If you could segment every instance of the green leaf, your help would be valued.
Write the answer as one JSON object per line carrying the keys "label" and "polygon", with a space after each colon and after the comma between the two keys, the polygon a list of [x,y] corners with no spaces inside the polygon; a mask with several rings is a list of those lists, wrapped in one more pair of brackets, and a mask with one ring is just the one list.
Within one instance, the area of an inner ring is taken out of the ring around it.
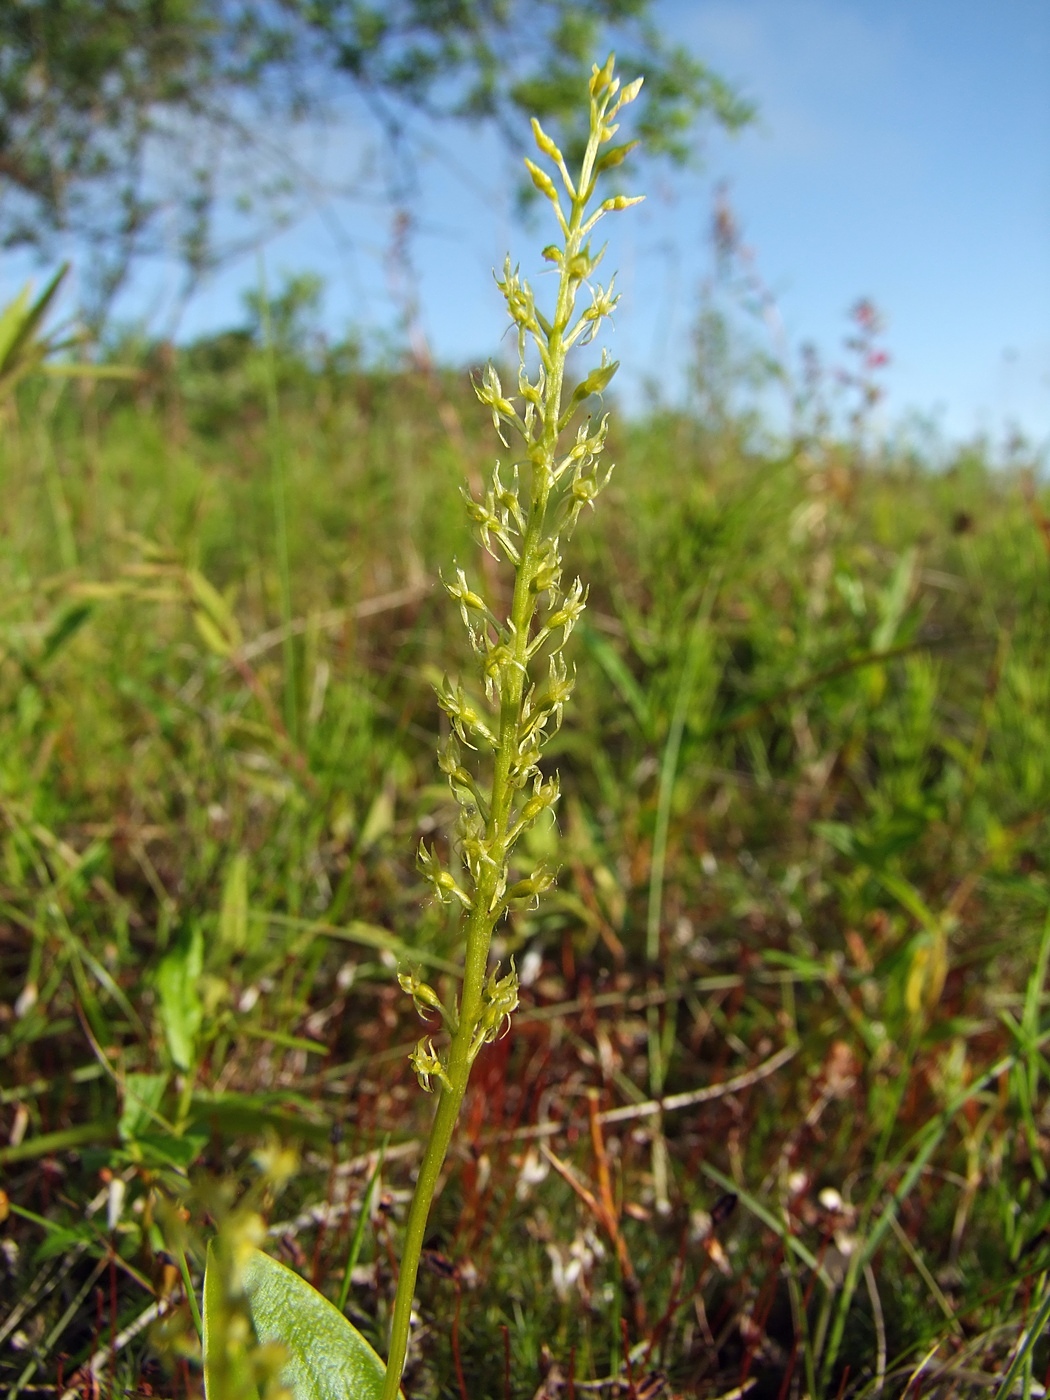
{"label": "green leaf", "polygon": [[248,855],[239,851],[230,861],[225,874],[219,918],[219,939],[224,948],[231,952],[242,952],[248,945]]}
{"label": "green leaf", "polygon": [[108,1142],[116,1135],[116,1125],[110,1120],[99,1120],[28,1138],[20,1143],[0,1148],[0,1169],[18,1162],[23,1162],[74,1149],[81,1149],[92,1144]]}
{"label": "green leaf", "polygon": [[915,576],[917,557],[917,550],[912,546],[902,554],[887,586],[879,598],[880,621],[872,636],[872,651],[879,652],[887,650],[897,638],[907,607]]}
{"label": "green leaf", "polygon": [[135,1136],[136,1160],[149,1167],[173,1166],[185,1170],[192,1166],[208,1144],[209,1138],[205,1133],[191,1133],[180,1136],[166,1133],[140,1133]]}
{"label": "green leaf", "polygon": [[37,333],[52,301],[69,269],[64,263],[36,300],[30,305],[31,287],[27,284],[19,295],[0,312],[0,385],[7,389],[26,372],[34,367],[55,347]]}
{"label": "green leaf", "polygon": [[[228,654],[239,647],[243,640],[241,628],[229,603],[207,578],[197,570],[189,569],[186,576],[191,594],[200,611],[195,614],[195,618],[207,641],[212,632],[219,640],[220,654]],[[210,624],[206,631],[204,622]]]}
{"label": "green leaf", "polygon": [[88,1225],[83,1225],[71,1228],[49,1228],[49,1234],[33,1254],[34,1265],[38,1267],[50,1259],[61,1256],[78,1247],[88,1248],[97,1242],[97,1236]]}
{"label": "green leaf", "polygon": [[[306,1115],[314,1111],[317,1106],[304,1096],[283,1090],[252,1095],[226,1091],[210,1093],[204,1090],[194,1093],[191,1102],[191,1126],[226,1141],[271,1129],[280,1136],[309,1142],[318,1146],[328,1143],[332,1125],[329,1119],[317,1119]],[[298,1111],[288,1111],[291,1105]]]}
{"label": "green leaf", "polygon": [[141,1073],[131,1072],[124,1076],[124,1102],[118,1126],[121,1141],[127,1143],[135,1141],[144,1132],[156,1125],[169,1075],[162,1073]]}
{"label": "green leaf", "polygon": [[220,658],[227,659],[234,649],[227,638],[207,613],[195,609],[192,614],[193,622],[208,649]]}
{"label": "green leaf", "polygon": [[649,741],[654,738],[654,723],[648,697],[645,690],[637,681],[619,652],[603,637],[584,621],[579,631],[584,644],[607,675],[632,715],[642,735]]}
{"label": "green leaf", "polygon": [[51,622],[45,636],[41,657],[42,662],[49,662],[81,628],[90,617],[94,609],[92,603],[80,603],[62,609]]}
{"label": "green leaf", "polygon": [[203,1007],[197,986],[203,966],[203,935],[198,925],[184,931],[175,947],[166,955],[158,967],[156,978],[160,1015],[172,1061],[179,1070],[189,1071],[194,1063],[196,1038],[202,1021]]}
{"label": "green leaf", "polygon": [[16,297],[0,310],[0,376],[4,373],[9,358],[13,360],[13,352],[29,323],[28,308],[30,288],[27,284]]}
{"label": "green leaf", "polygon": [[[293,1400],[380,1400],[386,1367],[377,1353],[331,1302],[293,1271],[255,1248],[246,1254],[238,1279],[245,1296],[256,1336],[261,1344],[279,1344],[287,1353],[280,1380],[292,1391]],[[225,1400],[214,1383],[218,1359],[208,1341],[216,1336],[215,1323],[222,1301],[218,1265],[210,1248],[204,1286],[204,1365],[208,1400]]]}

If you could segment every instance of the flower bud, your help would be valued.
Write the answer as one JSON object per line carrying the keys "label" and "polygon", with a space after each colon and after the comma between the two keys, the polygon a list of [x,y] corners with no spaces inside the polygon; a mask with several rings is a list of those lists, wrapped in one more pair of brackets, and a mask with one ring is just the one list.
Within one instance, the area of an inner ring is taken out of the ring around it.
{"label": "flower bud", "polygon": [[461,765],[462,759],[461,750],[455,736],[450,734],[445,742],[438,751],[438,761],[441,771],[449,777],[455,775]]}
{"label": "flower bud", "polygon": [[530,159],[526,156],[525,163],[535,187],[550,200],[553,204],[557,205],[559,201],[557,190],[549,175],[545,172]]}
{"label": "flower bud", "polygon": [[637,196],[631,197],[623,195],[618,195],[605,200],[600,207],[599,212],[603,213],[623,210],[645,201],[643,196]]}
{"label": "flower bud", "polygon": [[533,117],[531,121],[532,130],[535,142],[538,148],[553,161],[559,162],[563,159],[562,154],[555,142],[543,129],[537,119]]}
{"label": "flower bud", "polygon": [[601,174],[620,165],[631,151],[639,144],[638,140],[633,140],[612,148],[599,158],[595,164],[595,174]]}

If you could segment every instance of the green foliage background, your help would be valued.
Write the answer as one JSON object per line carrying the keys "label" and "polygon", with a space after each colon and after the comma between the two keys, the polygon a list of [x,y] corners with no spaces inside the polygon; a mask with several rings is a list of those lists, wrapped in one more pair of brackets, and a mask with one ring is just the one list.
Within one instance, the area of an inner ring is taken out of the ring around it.
{"label": "green foliage background", "polygon": [[[792,1374],[821,1394],[903,1387],[920,1357],[962,1389],[999,1374],[1039,1293],[1045,1258],[1045,995],[1050,725],[1048,529],[1037,476],[992,469],[976,446],[936,471],[904,449],[875,459],[827,428],[770,449],[745,411],[705,417],[665,409],[615,429],[613,485],[572,547],[592,597],[573,642],[579,688],[554,746],[562,781],[559,834],[534,832],[527,855],[561,860],[558,888],[537,912],[512,915],[501,948],[530,969],[513,1036],[485,1050],[465,1112],[461,1153],[439,1203],[409,1393],[442,1395],[503,1393],[502,1326],[507,1329],[512,1394],[532,1395],[550,1362],[582,1379],[620,1369],[624,1321],[636,1376],[659,1366],[676,1394],[716,1394],[752,1375],[772,1397]],[[433,762],[440,731],[431,683],[466,666],[463,636],[433,582],[451,558],[478,563],[456,492],[490,460],[466,376],[368,367],[352,345],[305,357],[293,336],[266,350],[248,334],[145,358],[135,383],[22,384],[0,440],[0,985],[6,1297],[27,1300],[0,1355],[3,1382],[65,1375],[203,1263],[207,1229],[245,1191],[278,1229],[271,1246],[328,1292],[381,1350],[391,1292],[390,1244],[424,1110],[405,1056],[419,1032],[392,973],[407,947],[438,983],[454,949],[411,859],[421,836],[440,841],[454,814]],[[192,1332],[185,1306],[120,1350],[112,1383],[192,1390]],[[588,1128],[588,1090],[602,1109],[639,1113],[604,1126],[620,1246],[530,1135],[597,1192],[601,1169]],[[270,1134],[301,1154],[279,1200],[251,1157]],[[390,1154],[345,1279],[349,1234],[384,1137]],[[716,1092],[655,1122],[638,1104],[710,1087]],[[285,481],[286,572],[275,537],[274,452]],[[704,1223],[728,1187],[740,1199],[727,1224]],[[330,1201],[331,1225],[308,1212]]]}

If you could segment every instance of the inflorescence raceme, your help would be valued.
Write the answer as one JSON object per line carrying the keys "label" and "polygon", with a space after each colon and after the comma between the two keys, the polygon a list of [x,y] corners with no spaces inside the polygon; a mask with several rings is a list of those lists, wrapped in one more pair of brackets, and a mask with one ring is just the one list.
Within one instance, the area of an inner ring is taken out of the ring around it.
{"label": "inflorescence raceme", "polygon": [[[606,389],[617,367],[603,350],[599,364],[569,390],[565,384],[566,357],[572,347],[589,345],[618,302],[612,278],[607,287],[592,282],[606,248],[593,249],[590,237],[602,217],[640,201],[616,194],[589,211],[600,176],[619,165],[635,143],[612,145],[618,112],[638,95],[641,79],[621,89],[610,59],[603,69],[595,67],[590,85],[591,136],[577,180],[571,177],[559,147],[534,119],[532,125],[537,148],[555,167],[556,180],[532,160],[525,161],[534,184],[553,208],[564,242],[544,249],[544,258],[559,270],[559,289],[551,318],[538,309],[531,285],[507,259],[497,283],[517,332],[519,363],[516,396],[507,395],[496,368],[489,364],[474,387],[505,447],[517,438],[524,450],[508,470],[498,460],[481,500],[462,489],[480,546],[515,571],[514,595],[509,614],[501,619],[459,566],[443,585],[458,607],[475,657],[481,697],[446,676],[436,692],[451,728],[438,760],[459,806],[454,845],[460,859],[455,875],[425,843],[419,847],[419,865],[440,901],[462,907],[476,933],[490,933],[507,908],[535,903],[553,881],[553,872],[543,864],[511,883],[509,859],[520,835],[559,800],[558,777],[545,777],[539,766],[543,747],[559,727],[575,678],[563,656],[565,646],[586,605],[586,589],[578,578],[565,588],[562,575],[562,544],[608,482],[613,467],[600,465],[608,428],[607,416],[579,424],[568,447],[561,441],[580,407]],[[512,965],[510,974],[486,978],[470,1041],[468,1061],[507,1024],[517,1002],[517,979]],[[435,990],[411,975],[401,979],[423,1017],[438,1014],[454,1036],[460,1013],[445,1008]],[[448,1084],[447,1065],[427,1035],[411,1057],[421,1085]],[[487,792],[477,772],[484,755],[494,766]],[[590,292],[586,307],[576,308],[584,287]],[[469,767],[463,751],[476,755]]]}

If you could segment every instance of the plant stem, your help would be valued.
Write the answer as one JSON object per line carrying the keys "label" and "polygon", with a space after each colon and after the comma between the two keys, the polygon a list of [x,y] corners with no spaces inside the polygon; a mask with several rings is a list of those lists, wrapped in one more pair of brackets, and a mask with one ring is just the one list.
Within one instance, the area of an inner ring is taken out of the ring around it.
{"label": "plant stem", "polygon": [[[579,579],[568,594],[561,589],[560,533],[569,534],[582,508],[605,484],[592,469],[605,440],[605,419],[596,434],[582,427],[570,452],[559,457],[560,438],[576,405],[604,389],[616,368],[606,360],[574,389],[566,412],[562,402],[568,351],[575,342],[587,343],[615,303],[611,288],[593,290],[591,306],[574,319],[577,295],[602,260],[590,252],[588,236],[603,214],[637,201],[617,196],[586,217],[599,173],[620,163],[630,146],[613,149],[599,164],[599,149],[614,137],[616,113],[637,95],[640,79],[620,94],[611,57],[603,68],[594,67],[590,85],[590,137],[576,183],[571,180],[557,145],[534,123],[539,151],[554,162],[569,200],[567,215],[552,179],[531,162],[526,162],[535,184],[554,205],[564,244],[543,254],[560,268],[554,315],[549,322],[537,311],[530,287],[507,265],[501,288],[519,332],[521,414],[506,397],[492,365],[475,389],[494,417],[526,440],[510,489],[494,469],[492,490],[483,501],[469,500],[482,544],[491,551],[490,530],[515,572],[510,614],[500,623],[461,572],[447,590],[460,604],[492,715],[491,728],[459,691],[438,691],[455,730],[442,754],[442,767],[463,810],[459,832],[465,863],[464,890],[431,852],[421,847],[420,859],[440,898],[458,900],[466,909],[464,963],[458,1008],[447,1009],[433,989],[408,972],[399,977],[424,1017],[439,1009],[452,1038],[443,1056],[425,1036],[411,1059],[424,1088],[438,1078],[438,1099],[408,1216],[393,1313],[383,1400],[396,1400],[408,1346],[412,1304],[429,1213],[477,1053],[502,1031],[517,1003],[517,974],[486,977],[493,930],[511,904],[532,902],[553,878],[543,867],[508,888],[512,850],[521,832],[557,800],[557,779],[545,780],[537,761],[547,721],[559,718],[572,687],[559,654],[585,602]],[[487,795],[461,763],[458,739],[492,754],[492,770]],[[542,686],[530,674],[530,665],[543,648],[549,652],[550,677]],[[540,366],[530,379],[524,351],[531,338]],[[519,497],[518,467],[527,464],[528,502]],[[537,628],[537,614],[544,593],[550,610]]]}
{"label": "plant stem", "polygon": [[466,1083],[458,1088],[441,1090],[411,1205],[403,1244],[391,1330],[383,1400],[396,1400],[406,1356],[414,1291],[430,1208],[440,1173],[456,1123]]}

